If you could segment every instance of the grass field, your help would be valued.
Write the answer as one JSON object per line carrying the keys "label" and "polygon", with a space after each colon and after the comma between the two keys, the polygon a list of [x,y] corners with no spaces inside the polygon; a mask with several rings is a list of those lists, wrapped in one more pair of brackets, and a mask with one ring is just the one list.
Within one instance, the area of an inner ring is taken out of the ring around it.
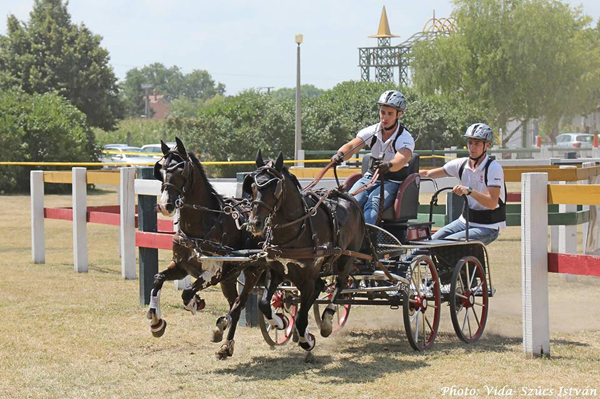
{"label": "grass field", "polygon": [[[208,306],[195,316],[183,310],[179,293],[170,283],[166,285],[161,298],[163,316],[169,323],[165,335],[159,340],[151,336],[144,308],[139,305],[139,282],[121,280],[117,228],[109,226],[88,225],[90,271],[80,275],[73,271],[71,222],[46,219],[46,264],[34,264],[31,260],[30,205],[28,196],[0,196],[0,317],[0,398],[407,398],[500,396],[501,391],[511,397],[537,396],[556,397],[565,393],[574,393],[571,397],[600,396],[600,279],[579,277],[571,281],[560,275],[550,275],[551,358],[526,359],[522,353],[520,244],[520,229],[513,227],[504,230],[498,240],[489,247],[493,281],[498,291],[491,304],[488,326],[480,342],[467,347],[454,336],[447,307],[443,309],[440,333],[432,350],[415,354],[405,339],[401,311],[387,308],[355,307],[345,328],[326,339],[317,336],[317,346],[311,361],[305,362],[305,353],[295,344],[271,350],[264,342],[258,328],[238,328],[234,358],[219,362],[214,355],[219,346],[209,341],[216,317],[226,312],[226,303],[219,290],[214,288],[202,293]],[[116,192],[107,188],[88,196],[90,205],[117,204]],[[48,196],[45,206],[70,206],[70,196]],[[162,268],[169,259],[169,251],[160,251]],[[589,391],[563,391],[570,388]],[[317,331],[311,316],[312,331]]]}

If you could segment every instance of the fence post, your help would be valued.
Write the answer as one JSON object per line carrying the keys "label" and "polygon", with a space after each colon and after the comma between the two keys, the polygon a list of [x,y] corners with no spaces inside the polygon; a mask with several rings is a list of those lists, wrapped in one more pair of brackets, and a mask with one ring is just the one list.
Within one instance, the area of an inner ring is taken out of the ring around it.
{"label": "fence post", "polygon": [[524,173],[522,177],[521,223],[522,231],[522,277],[523,319],[523,351],[528,356],[550,355],[549,340],[548,278],[547,247],[547,230],[548,226],[547,205],[547,191],[548,177],[547,173]]}
{"label": "fence post", "polygon": [[34,263],[45,263],[45,230],[44,207],[44,188],[43,171],[30,171],[30,178],[31,212],[31,227],[32,259]]}
{"label": "fence post", "polygon": [[[158,249],[154,248],[147,248],[139,247],[139,272],[140,294],[140,304],[144,306],[149,304],[151,291],[153,285],[154,275],[158,273]],[[138,227],[139,231],[157,232],[157,226],[156,197],[147,195],[138,195]],[[150,167],[140,167],[138,170],[138,176],[142,179],[154,179],[153,174],[153,169]]]}
{"label": "fence post", "polygon": [[76,272],[88,272],[87,234],[87,173],[86,168],[78,167],[72,168],[72,197],[73,235],[74,268]]}
{"label": "fence post", "polygon": [[129,167],[120,168],[119,202],[120,208],[120,224],[119,229],[121,262],[122,278],[127,279],[136,279],[135,249],[135,194],[134,190],[135,168]]}
{"label": "fence post", "polygon": [[[252,291],[248,296],[245,308],[241,313],[239,321],[239,326],[253,327],[258,326],[258,317],[262,317],[258,313],[258,300],[257,295]],[[242,188],[243,182],[248,172],[238,172],[236,175],[237,184],[236,189],[236,198],[248,198],[248,194],[242,192]],[[242,284],[245,283],[245,275],[243,271],[239,276],[238,279]],[[240,293],[243,288],[239,283],[238,286],[238,293]]]}
{"label": "fence post", "polygon": [[[577,225],[568,225],[570,226],[561,225],[558,229],[559,244],[558,248],[558,252],[563,253],[568,253],[573,254],[577,252]],[[559,207],[559,213],[574,212],[577,210],[577,205],[569,205],[561,204]],[[562,165],[559,169],[577,169],[577,167],[573,165]],[[570,182],[564,182],[564,181],[559,184],[576,184],[576,181]]]}
{"label": "fence post", "polygon": [[[582,244],[583,252],[586,253],[587,244],[588,238],[589,222],[587,222],[582,224]],[[581,182],[584,184],[595,184],[596,176],[588,178],[588,179]],[[582,164],[582,168],[593,167],[597,164],[594,162],[583,162]],[[583,205],[582,210],[590,211],[590,205]],[[594,136],[596,141],[598,136]]]}

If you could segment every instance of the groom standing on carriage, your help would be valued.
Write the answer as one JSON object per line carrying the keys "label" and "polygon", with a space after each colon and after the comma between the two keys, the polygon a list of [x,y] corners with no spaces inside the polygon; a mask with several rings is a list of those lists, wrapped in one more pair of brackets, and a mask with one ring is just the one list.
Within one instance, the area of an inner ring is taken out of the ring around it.
{"label": "groom standing on carriage", "polygon": [[[378,174],[378,181],[354,196],[363,209],[366,223],[375,224],[377,220],[380,206],[381,184],[384,184],[384,197],[382,211],[392,205],[401,182],[408,176],[408,164],[414,150],[414,139],[408,131],[399,121],[405,110],[406,102],[404,95],[396,90],[388,90],[381,95],[378,101],[380,122],[365,128],[358,132],[356,137],[338,149],[337,154],[332,157],[332,161],[338,164],[350,158],[365,146],[369,147],[371,151],[371,159],[368,172],[351,188],[350,193],[354,193],[367,184]],[[384,178],[386,183],[381,183]]]}

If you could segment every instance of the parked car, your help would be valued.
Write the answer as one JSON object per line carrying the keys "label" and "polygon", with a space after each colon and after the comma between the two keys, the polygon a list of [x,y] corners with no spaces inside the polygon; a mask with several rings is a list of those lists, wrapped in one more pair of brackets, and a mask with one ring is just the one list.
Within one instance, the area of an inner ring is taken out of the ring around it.
{"label": "parked car", "polygon": [[[141,148],[142,152],[146,153],[148,156],[152,156],[156,159],[160,159],[162,157],[162,153],[161,144],[146,144],[148,145],[143,145]],[[171,148],[175,147],[177,143],[173,142],[167,142],[166,144]]]}
{"label": "parked car", "polygon": [[108,150],[116,148],[130,147],[126,144],[106,144],[102,146],[103,151],[104,150]]}
{"label": "parked car", "polygon": [[591,148],[593,145],[593,135],[584,133],[561,133],[556,138],[557,147],[578,148]]}
{"label": "parked car", "polygon": [[[120,146],[118,147],[106,148],[101,158],[101,162],[106,163],[144,163],[153,164],[157,161],[153,157],[145,155],[140,147],[126,146]],[[116,165],[108,165],[104,168],[116,168]]]}

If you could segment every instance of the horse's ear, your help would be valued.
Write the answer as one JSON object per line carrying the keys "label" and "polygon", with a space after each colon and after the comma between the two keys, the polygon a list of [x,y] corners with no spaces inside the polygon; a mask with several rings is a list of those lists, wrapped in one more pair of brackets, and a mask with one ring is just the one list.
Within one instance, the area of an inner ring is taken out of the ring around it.
{"label": "horse's ear", "polygon": [[177,137],[176,138],[176,146],[177,150],[181,156],[185,159],[189,158],[188,157],[185,147],[182,141]]}
{"label": "horse's ear", "polygon": [[281,171],[283,167],[283,153],[280,151],[275,163],[275,168],[277,171]]}
{"label": "horse's ear", "polygon": [[265,164],[264,159],[263,161],[261,150],[259,149],[256,156],[256,164],[258,168],[263,167]]}
{"label": "horse's ear", "polygon": [[170,147],[165,143],[161,139],[161,148],[163,155],[167,155],[170,150]]}

